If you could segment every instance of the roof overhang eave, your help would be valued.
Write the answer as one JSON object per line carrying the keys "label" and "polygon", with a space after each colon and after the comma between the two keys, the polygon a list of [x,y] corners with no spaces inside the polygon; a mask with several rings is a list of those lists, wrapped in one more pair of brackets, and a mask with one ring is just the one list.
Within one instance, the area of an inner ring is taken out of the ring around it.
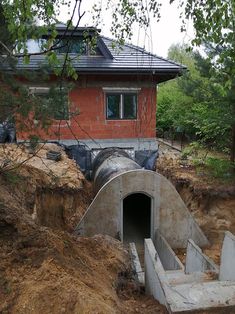
{"label": "roof overhang eave", "polygon": [[[130,74],[128,75],[135,74],[153,75],[156,76],[170,76],[174,77],[181,76],[186,69],[186,68],[169,69],[165,68],[164,69],[154,68],[148,68],[150,69],[142,68],[109,68],[85,67],[75,67],[76,72],[83,74],[94,74],[92,73],[99,74],[97,73],[104,74],[114,74],[112,75],[119,74]],[[24,71],[40,71],[39,67],[32,66],[32,68],[29,64],[27,67],[17,67],[17,70]],[[6,67],[5,71],[11,71],[11,69]]]}
{"label": "roof overhang eave", "polygon": [[142,68],[98,68],[94,67],[88,68],[81,68],[75,67],[76,71],[82,73],[80,72],[88,73],[92,72],[101,73],[112,73],[110,72],[117,73],[134,73],[132,74],[141,73],[146,74],[165,75],[170,75],[168,74],[177,75],[182,75],[182,73],[186,70],[184,69],[159,69],[155,68],[150,69]]}

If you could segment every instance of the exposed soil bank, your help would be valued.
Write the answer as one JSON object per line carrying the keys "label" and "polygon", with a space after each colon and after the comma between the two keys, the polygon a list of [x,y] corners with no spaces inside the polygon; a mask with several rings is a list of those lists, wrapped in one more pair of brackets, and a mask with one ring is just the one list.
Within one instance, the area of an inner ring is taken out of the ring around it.
{"label": "exposed soil bank", "polygon": [[[61,161],[57,163],[45,159],[45,152],[41,151],[39,157],[35,156],[13,172],[0,173],[0,313],[35,314],[43,313],[48,314],[69,313],[165,313],[165,309],[152,298],[145,296],[141,290],[133,281],[130,275],[130,265],[128,252],[120,242],[109,237],[98,235],[92,238],[75,237],[67,231],[72,230],[92,200],[92,189],[75,164],[64,155]],[[6,156],[10,156],[14,163],[19,162],[19,154],[28,156],[27,152],[18,147],[10,146],[4,148],[4,154],[0,150],[0,162],[5,160]]]}
{"label": "exposed soil bank", "polygon": [[180,158],[180,153],[161,144],[161,153],[157,163],[157,171],[167,177],[174,185],[180,195],[208,238],[211,244],[211,248],[203,250],[214,259],[216,263],[219,263],[220,257],[220,250],[224,235],[224,231],[228,230],[235,234],[235,184],[230,182],[220,182],[217,180],[213,180],[202,174],[197,174],[196,170],[193,166],[181,163]]}
{"label": "exposed soil bank", "polygon": [[53,229],[57,229],[66,230],[72,232],[88,207],[92,199],[93,195],[92,187],[90,183],[85,182],[83,188],[78,190],[70,189],[65,189],[59,188],[55,189],[45,188],[37,189],[35,196],[34,209],[33,207],[32,217],[38,224],[49,227]]}

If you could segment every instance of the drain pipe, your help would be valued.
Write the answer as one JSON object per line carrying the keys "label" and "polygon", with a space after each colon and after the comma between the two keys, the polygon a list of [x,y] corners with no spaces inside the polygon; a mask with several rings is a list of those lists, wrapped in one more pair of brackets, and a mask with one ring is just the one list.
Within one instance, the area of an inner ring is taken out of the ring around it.
{"label": "drain pipe", "polygon": [[99,152],[94,160],[92,170],[92,177],[94,182],[94,186],[95,192],[98,192],[102,186],[112,178],[119,174],[123,173],[127,171],[132,170],[141,169],[141,166],[134,161],[123,149],[115,147],[106,148]]}

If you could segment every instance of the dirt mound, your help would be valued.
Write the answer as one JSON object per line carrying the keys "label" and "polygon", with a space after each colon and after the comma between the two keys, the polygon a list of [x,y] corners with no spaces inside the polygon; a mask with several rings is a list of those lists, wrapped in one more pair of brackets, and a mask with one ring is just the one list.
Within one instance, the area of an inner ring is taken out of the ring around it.
{"label": "dirt mound", "polygon": [[[26,165],[30,169],[34,169],[41,170],[41,175],[43,176],[44,184],[46,183],[52,187],[75,188],[73,189],[83,188],[84,176],[78,168],[74,160],[69,159],[61,146],[54,144],[44,143],[46,144],[38,144],[36,148],[32,150],[30,147],[23,144],[5,144],[0,145],[0,162],[1,168],[6,169],[11,169],[18,168],[22,165]],[[47,153],[52,150],[61,153],[61,160],[56,162],[47,158]],[[37,176],[33,176],[34,180],[38,180]]]}
{"label": "dirt mound", "polygon": [[[39,161],[42,157],[34,157],[13,170],[0,173],[0,313],[34,314],[43,313],[157,313],[165,313],[164,309],[153,299],[144,295],[140,288],[135,283],[130,275],[129,255],[120,242],[109,237],[98,235],[92,238],[79,238],[69,233],[77,223],[91,201],[92,197],[91,186],[86,181],[75,164],[62,153],[62,161],[53,164],[53,175],[44,164],[51,162],[43,159],[43,163]],[[7,148],[11,160],[7,164],[16,165],[20,162],[21,158],[11,152],[12,146]],[[60,163],[62,167],[69,167],[69,171],[61,172]],[[0,157],[2,161],[6,161],[4,152],[4,157]],[[55,176],[59,180],[52,180]],[[19,154],[21,149],[17,147]],[[22,155],[26,154],[23,149]]]}
{"label": "dirt mound", "polygon": [[192,213],[211,243],[211,247],[204,252],[209,255],[218,264],[220,260],[220,251],[224,235],[224,231],[228,230],[235,234],[235,185],[225,181],[213,180],[209,177],[197,172],[194,166],[187,163],[185,164],[180,158],[180,153],[172,149],[161,144],[161,152],[160,157],[157,162],[157,171],[167,177],[174,185],[184,201],[188,208]]}
{"label": "dirt mound", "polygon": [[1,206],[0,218],[1,227],[0,242],[1,246],[0,283],[0,313],[38,313],[42,312],[49,313],[98,313],[100,308],[105,313],[113,313],[112,306],[121,307],[115,289],[112,285],[115,280],[116,273],[125,269],[126,261],[126,255],[121,248],[119,243],[110,238],[98,236],[91,239],[82,238],[78,239],[65,232],[59,231],[52,232],[49,228],[38,226],[26,216],[15,210]]}
{"label": "dirt mound", "polygon": [[[0,163],[2,166],[2,174],[0,178],[0,197],[4,202],[16,207],[21,206],[31,216],[33,220],[41,225],[59,229],[72,231],[79,221],[92,200],[93,196],[93,192],[91,184],[87,181],[73,160],[69,159],[61,147],[54,144],[39,145],[37,152],[35,151],[33,156],[24,145],[6,145],[0,146]],[[46,159],[46,154],[49,150],[60,151],[62,156],[61,161],[56,161]]]}

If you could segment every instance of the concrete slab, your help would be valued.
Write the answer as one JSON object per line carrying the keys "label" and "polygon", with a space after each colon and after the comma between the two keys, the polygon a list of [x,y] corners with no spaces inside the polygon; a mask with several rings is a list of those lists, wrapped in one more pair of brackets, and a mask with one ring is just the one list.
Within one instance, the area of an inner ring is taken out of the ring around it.
{"label": "concrete slab", "polygon": [[175,286],[170,288],[171,292],[167,294],[170,305],[171,313],[180,313],[187,312],[196,313],[210,310],[213,313],[221,312],[226,313],[235,313],[235,283],[227,282],[214,281],[212,282],[189,284],[183,284]]}
{"label": "concrete slab", "polygon": [[156,230],[154,240],[154,244],[158,254],[161,260],[161,262],[164,268],[164,270],[180,270],[178,269],[184,270],[184,266],[177,256],[168,243],[164,237],[160,234],[159,230]]}
{"label": "concrete slab", "polygon": [[136,248],[135,243],[130,243],[129,245],[131,258],[132,264],[133,269],[135,274],[136,274],[136,278],[138,282],[142,285],[146,284],[145,283],[144,275],[144,271],[142,269],[138,254]]}
{"label": "concrete slab", "polygon": [[[157,138],[128,138],[122,139],[124,138],[115,139],[111,138],[113,139],[96,139],[95,141],[92,139],[83,139],[79,141],[86,146],[88,148],[93,150],[94,155],[95,155],[102,149],[106,147],[120,147],[128,150],[133,151],[133,158],[134,156],[134,151],[143,150],[153,150],[157,149],[158,145],[156,139]],[[77,145],[77,140],[60,140],[59,142],[60,144],[69,145]]]}
{"label": "concrete slab", "polygon": [[188,242],[186,255],[185,272],[187,274],[195,272],[203,272],[210,271],[218,274],[219,272],[219,268],[209,257],[205,255],[199,247],[195,244],[193,240],[189,239]]}
{"label": "concrete slab", "polygon": [[174,286],[175,285],[190,283],[201,283],[207,281],[211,281],[211,277],[206,274],[207,273],[198,272],[190,274],[185,274],[184,271],[180,270],[176,271],[166,271],[166,275],[170,285]]}
{"label": "concrete slab", "polygon": [[220,280],[226,280],[235,281],[235,236],[231,233],[228,231],[226,231],[222,247],[221,258],[220,270],[219,277]]}

